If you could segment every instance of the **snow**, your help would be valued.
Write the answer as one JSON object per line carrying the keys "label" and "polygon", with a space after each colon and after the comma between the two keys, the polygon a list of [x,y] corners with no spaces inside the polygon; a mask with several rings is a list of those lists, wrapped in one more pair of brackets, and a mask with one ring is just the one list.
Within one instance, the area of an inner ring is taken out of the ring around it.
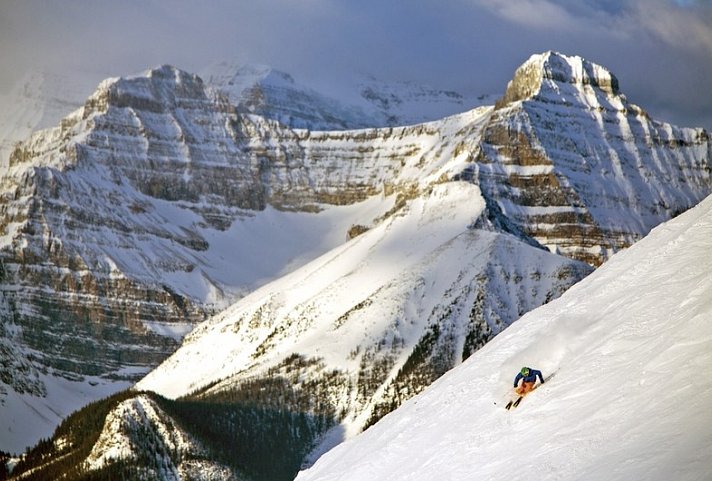
{"label": "snow", "polygon": [[[386,391],[431,323],[438,322],[458,341],[453,351],[461,353],[480,279],[491,274],[485,296],[498,305],[501,322],[512,322],[524,312],[545,302],[549,294],[558,295],[558,289],[571,282],[571,272],[562,274],[562,270],[582,268],[575,262],[533,247],[510,235],[470,228],[486,206],[479,187],[466,182],[450,182],[433,186],[430,194],[412,200],[406,208],[361,235],[323,255],[301,268],[251,293],[220,314],[200,325],[188,336],[179,350],[137,384],[136,389],[155,391],[167,397],[176,398],[213,383],[212,390],[227,388],[241,379],[260,375],[293,353],[325,363],[325,370],[334,369],[353,380],[336,387],[345,391],[329,401],[343,408],[348,415],[315,452],[321,452],[358,433],[371,415],[370,403],[375,403],[389,395]],[[391,356],[393,364],[371,398],[356,401],[355,387],[366,351],[372,356]],[[440,318],[447,309],[447,324]]]}
{"label": "snow", "polygon": [[80,382],[41,373],[40,379],[46,387],[48,393],[44,398],[28,394],[19,394],[12,390],[5,394],[0,401],[2,409],[2,419],[0,435],[0,444],[3,450],[15,453],[22,453],[27,446],[33,445],[40,439],[50,437],[59,423],[66,417],[80,407],[130,387],[132,383],[128,381],[115,381],[88,376]]}
{"label": "snow", "polygon": [[[436,186],[430,198],[415,200],[408,215],[397,217],[328,252],[301,268],[255,291],[214,319],[203,324],[203,332],[191,334],[200,342],[184,344],[181,353],[172,357],[137,385],[137,389],[150,389],[167,396],[176,397],[187,393],[202,385],[237,372],[249,364],[255,346],[244,345],[244,327],[239,328],[239,318],[266,299],[288,318],[290,310],[296,310],[307,303],[310,310],[317,311],[324,326],[312,329],[306,335],[301,348],[311,350],[335,364],[342,365],[346,346],[359,344],[370,327],[360,325],[355,331],[341,330],[331,337],[329,342],[324,342],[323,333],[332,330],[331,321],[374,291],[383,283],[396,278],[409,266],[415,265],[449,240],[467,229],[484,207],[478,187],[467,183],[452,183]],[[278,349],[282,354],[293,348],[293,341],[286,340]],[[260,334],[257,328],[246,334],[261,340],[269,331]],[[373,324],[370,328],[375,332],[384,327]],[[236,330],[228,327],[237,322]]]}
{"label": "snow", "polygon": [[96,72],[74,71],[61,72],[45,70],[29,73],[19,80],[10,92],[0,96],[0,110],[3,114],[0,118],[0,171],[7,167],[9,156],[16,142],[24,140],[34,131],[56,125],[63,117],[80,106],[91,93],[104,75]]}
{"label": "snow", "polygon": [[144,325],[149,329],[159,335],[179,341],[183,339],[195,326],[191,323],[179,323],[157,322],[143,321]]}
{"label": "snow", "polygon": [[307,128],[311,130],[336,130],[418,124],[469,110],[479,106],[495,104],[496,96],[466,96],[453,91],[446,91],[410,82],[387,82],[364,76],[354,76],[351,81],[339,87],[337,92],[323,93],[323,85],[320,90],[298,82],[289,74],[264,65],[239,65],[232,62],[224,61],[209,65],[200,72],[208,85],[225,93],[239,111],[249,111],[278,121],[293,128]]}
{"label": "snow", "polygon": [[[527,314],[462,364],[438,380],[430,388],[362,434],[327,453],[313,467],[299,474],[297,481],[340,480],[462,480],[467,479],[627,481],[632,479],[689,481],[707,479],[712,469],[712,433],[711,429],[712,381],[707,373],[712,365],[712,257],[709,252],[712,229],[712,196],[697,207],[653,230],[650,235],[624,252],[618,254],[555,301]],[[554,377],[523,400],[519,408],[508,412],[502,407],[510,392],[512,379],[522,365],[530,365]]]}

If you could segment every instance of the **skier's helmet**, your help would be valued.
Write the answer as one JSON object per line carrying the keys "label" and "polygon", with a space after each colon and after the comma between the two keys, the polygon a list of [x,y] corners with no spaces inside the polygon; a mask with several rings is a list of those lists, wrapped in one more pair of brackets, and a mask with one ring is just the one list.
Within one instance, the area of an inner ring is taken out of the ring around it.
{"label": "skier's helmet", "polygon": [[526,367],[523,367],[520,372],[522,375],[523,376],[528,376],[530,372],[530,368]]}

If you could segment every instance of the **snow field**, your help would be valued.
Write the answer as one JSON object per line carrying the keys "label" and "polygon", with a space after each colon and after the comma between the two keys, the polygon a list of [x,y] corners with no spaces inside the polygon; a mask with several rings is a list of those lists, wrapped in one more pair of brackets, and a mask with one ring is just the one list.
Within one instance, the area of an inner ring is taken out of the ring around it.
{"label": "snow field", "polygon": [[62,420],[78,408],[132,386],[130,381],[114,381],[93,377],[86,377],[84,381],[72,381],[59,377],[41,374],[40,378],[47,390],[46,397],[40,397],[29,394],[21,394],[11,391],[5,395],[0,403],[2,407],[2,427],[0,433],[0,444],[3,450],[13,453],[20,453],[40,439],[50,437]]}
{"label": "snow field", "polygon": [[[712,382],[706,372],[712,367],[712,274],[712,257],[708,254],[712,229],[712,197],[699,206],[654,230],[647,238],[612,259],[557,300],[527,314],[466,361],[370,429],[326,454],[310,469],[299,474],[298,481],[391,479],[424,480],[461,480],[468,479],[625,481],[630,479],[691,481],[705,479],[712,470],[712,431],[708,430],[712,419]],[[528,365],[556,375],[529,396],[513,412],[504,410],[503,401],[520,366]]]}

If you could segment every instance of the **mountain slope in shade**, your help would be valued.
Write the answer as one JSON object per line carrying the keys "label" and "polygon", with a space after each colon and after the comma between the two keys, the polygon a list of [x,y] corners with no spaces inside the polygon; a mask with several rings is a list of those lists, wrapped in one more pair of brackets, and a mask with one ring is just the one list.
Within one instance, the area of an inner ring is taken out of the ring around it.
{"label": "mountain slope in shade", "polygon": [[[712,364],[712,304],[708,298],[712,288],[712,258],[709,254],[712,225],[712,197],[693,209],[656,228],[648,237],[613,258],[558,299],[527,314],[457,368],[363,434],[326,454],[310,469],[300,474],[297,481],[386,479],[393,480],[471,479],[620,481],[633,479],[694,481],[706,478],[712,470],[712,434],[709,429],[712,382],[705,373]],[[528,396],[514,412],[503,409],[514,376],[522,365],[534,366],[553,378]]]}

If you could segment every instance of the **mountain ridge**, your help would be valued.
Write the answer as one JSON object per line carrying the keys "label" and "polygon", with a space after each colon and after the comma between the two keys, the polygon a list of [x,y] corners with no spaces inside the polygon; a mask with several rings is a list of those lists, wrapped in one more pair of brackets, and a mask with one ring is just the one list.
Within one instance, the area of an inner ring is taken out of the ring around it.
{"label": "mountain ridge", "polygon": [[[30,344],[18,353],[35,371],[14,379],[18,386],[39,378],[55,392],[49,377],[96,383],[103,392],[141,377],[177,347],[177,339],[195,324],[256,287],[312,261],[332,258],[339,249],[379,245],[382,263],[355,262],[354,272],[380,279],[379,272],[388,272],[392,279],[374,293],[349,288],[349,273],[343,272],[312,300],[358,295],[329,313],[336,329],[351,329],[367,314],[389,320],[353,356],[356,401],[336,402],[336,407],[351,407],[355,416],[349,436],[387,413],[530,309],[557,296],[591,269],[556,253],[596,265],[644,235],[655,224],[687,208],[709,192],[709,140],[697,131],[650,123],[618,96],[594,85],[545,80],[564,97],[517,100],[499,108],[485,107],[428,123],[405,127],[329,132],[295,130],[253,114],[241,114],[229,100],[189,73],[163,66],[138,77],[108,80],[83,106],[54,129],[38,133],[16,150],[11,169],[0,179],[3,198],[2,295],[8,306],[2,319],[18,344]],[[248,312],[243,328],[258,342],[250,352],[273,355],[289,333],[302,336],[319,311],[303,298],[290,307],[279,295]],[[307,350],[304,373],[328,392],[331,373]],[[265,365],[289,378],[303,363],[284,352]],[[412,297],[435,281],[446,304]],[[403,248],[389,233],[401,229],[412,256],[395,255]],[[418,237],[416,226],[429,233],[434,225],[449,226],[429,239]],[[409,337],[398,332],[406,326],[400,316],[419,320]],[[637,125],[624,136],[609,128],[624,121]],[[398,302],[386,316],[376,311],[390,296]],[[438,273],[437,258],[451,266],[454,279]],[[45,402],[49,399],[30,396],[14,399],[11,404]],[[538,258],[547,267],[538,269],[525,258]],[[79,330],[83,335],[68,340],[65,333]],[[654,210],[643,212],[637,206],[641,201]],[[418,252],[416,245],[429,246],[429,253]],[[407,311],[421,301],[420,311]],[[562,154],[570,145],[575,155]]]}
{"label": "mountain ridge", "polygon": [[[300,481],[331,479],[430,479],[441,476],[457,479],[556,479],[587,480],[664,479],[697,480],[705,477],[712,465],[707,454],[712,438],[700,423],[700,414],[712,397],[712,385],[697,369],[710,363],[710,304],[703,295],[710,289],[708,246],[712,217],[712,196],[699,205],[654,229],[649,236],[617,255],[556,300],[529,313],[455,369],[360,436],[337,447],[295,478]],[[508,412],[503,407],[511,392],[512,380],[522,365],[531,365],[555,376],[527,397],[516,410]],[[424,453],[415,459],[412,452]]]}

